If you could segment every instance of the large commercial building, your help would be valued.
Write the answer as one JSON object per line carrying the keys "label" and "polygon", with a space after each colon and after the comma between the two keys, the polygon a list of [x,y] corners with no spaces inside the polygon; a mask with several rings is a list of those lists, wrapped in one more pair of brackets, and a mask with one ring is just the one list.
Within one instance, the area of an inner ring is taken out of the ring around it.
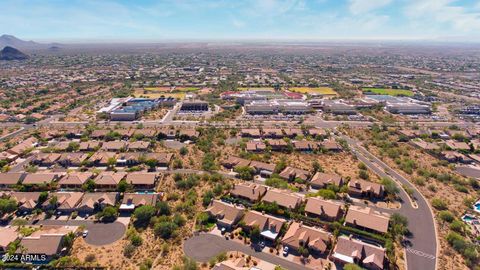
{"label": "large commercial building", "polygon": [[357,111],[355,107],[351,105],[345,103],[341,101],[332,101],[326,100],[324,103],[323,110],[326,112],[331,113],[337,115],[353,115],[357,114]]}
{"label": "large commercial building", "polygon": [[245,105],[245,111],[249,114],[276,114],[280,113],[289,114],[304,114],[308,113],[312,111],[310,105],[306,102],[302,101],[284,100],[265,100],[263,101],[251,101]]}
{"label": "large commercial building", "polygon": [[431,112],[430,106],[414,103],[395,103],[391,104],[386,104],[385,109],[391,113],[398,114],[430,114]]}
{"label": "large commercial building", "polygon": [[208,103],[204,101],[196,100],[198,101],[191,100],[193,101],[187,101],[183,102],[181,106],[180,111],[208,111]]}
{"label": "large commercial building", "polygon": [[137,98],[127,97],[129,98],[117,99],[112,99],[109,105],[97,111],[97,116],[100,117],[107,118],[113,121],[132,121],[137,119],[144,113],[151,110],[157,109],[162,106],[172,106],[176,103],[176,99],[170,98],[148,99],[150,98]]}
{"label": "large commercial building", "polygon": [[242,105],[248,104],[253,101],[264,101],[278,99],[285,99],[290,98],[290,99],[294,98],[287,93],[283,92],[279,92],[268,89],[254,89],[256,90],[251,90],[236,92],[232,91],[230,92],[225,92],[221,94],[222,99],[227,100],[234,100],[238,103]]}
{"label": "large commercial building", "polygon": [[430,103],[416,100],[408,97],[397,97],[385,95],[369,95],[365,100],[373,100],[385,106],[385,110],[391,113],[396,114],[431,114],[431,107]]}

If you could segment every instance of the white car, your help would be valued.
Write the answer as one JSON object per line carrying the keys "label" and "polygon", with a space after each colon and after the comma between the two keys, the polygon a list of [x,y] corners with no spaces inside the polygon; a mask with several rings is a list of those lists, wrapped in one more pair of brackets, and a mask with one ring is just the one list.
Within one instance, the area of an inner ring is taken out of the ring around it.
{"label": "white car", "polygon": [[288,247],[284,247],[283,252],[283,256],[287,257],[286,256],[288,255],[289,249]]}
{"label": "white car", "polygon": [[89,232],[90,231],[86,230],[85,231],[84,230],[82,234],[83,238],[87,237],[87,236]]}

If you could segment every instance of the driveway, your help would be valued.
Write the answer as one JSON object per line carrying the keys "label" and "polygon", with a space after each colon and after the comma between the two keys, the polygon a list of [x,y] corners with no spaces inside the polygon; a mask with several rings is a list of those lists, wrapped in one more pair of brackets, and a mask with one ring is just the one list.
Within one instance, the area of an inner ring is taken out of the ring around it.
{"label": "driveway", "polygon": [[303,270],[307,267],[286,260],[271,254],[262,252],[258,252],[248,246],[215,235],[202,233],[202,234],[193,237],[185,241],[183,248],[185,255],[200,262],[208,262],[212,258],[223,252],[232,251],[238,251],[252,256],[276,265],[279,265],[286,269],[293,270]]}
{"label": "driveway", "polygon": [[88,234],[85,238],[85,242],[91,245],[100,246],[111,244],[120,239],[124,236],[126,229],[125,225],[119,222],[107,223],[96,223],[92,221],[78,220],[40,220],[36,225],[50,225],[73,226],[85,226],[86,230],[88,230]]}

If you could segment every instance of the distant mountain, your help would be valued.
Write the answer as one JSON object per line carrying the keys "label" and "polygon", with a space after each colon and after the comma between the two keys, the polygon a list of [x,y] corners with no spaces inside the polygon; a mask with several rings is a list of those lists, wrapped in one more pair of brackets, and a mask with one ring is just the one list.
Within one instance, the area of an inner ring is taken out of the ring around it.
{"label": "distant mountain", "polygon": [[58,46],[52,46],[47,49],[50,51],[58,51],[62,49]]}
{"label": "distant mountain", "polygon": [[11,46],[9,47],[20,48],[33,48],[42,44],[40,44],[33,41],[26,41],[16,38],[15,36],[9,35],[3,34],[5,35],[0,36],[0,47]]}
{"label": "distant mountain", "polygon": [[48,48],[54,47],[61,48],[61,44],[55,43],[46,44],[42,43],[38,43],[33,41],[26,41],[18,38],[12,35],[9,35],[5,34],[0,36],[0,48],[7,46],[13,47],[22,50],[39,50],[50,49]]}
{"label": "distant mountain", "polygon": [[0,60],[24,60],[29,58],[29,56],[18,50],[12,47],[8,46],[5,46],[0,52]]}

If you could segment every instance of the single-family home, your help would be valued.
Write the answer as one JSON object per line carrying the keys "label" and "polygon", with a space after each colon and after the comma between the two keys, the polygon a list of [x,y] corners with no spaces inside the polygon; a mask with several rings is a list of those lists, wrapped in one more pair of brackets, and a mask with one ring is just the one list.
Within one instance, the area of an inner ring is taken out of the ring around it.
{"label": "single-family home", "polygon": [[246,144],[246,151],[253,152],[261,152],[265,151],[266,147],[266,145],[264,142],[260,141],[248,141]]}
{"label": "single-family home", "polygon": [[97,189],[104,190],[116,190],[118,185],[120,181],[126,177],[127,173],[123,172],[116,172],[104,171],[99,174],[95,179],[95,186]]}
{"label": "single-family home", "polygon": [[145,151],[149,150],[151,143],[147,141],[135,141],[133,142],[129,142],[128,145],[128,150],[131,151]]}
{"label": "single-family home", "polygon": [[309,152],[313,151],[318,148],[318,143],[314,141],[302,140],[298,141],[294,141],[293,143],[293,146],[296,151],[300,151]]}
{"label": "single-family home", "polygon": [[275,138],[282,138],[284,137],[283,133],[281,129],[267,128],[265,129],[263,129],[263,137],[266,138],[270,138],[274,139]]}
{"label": "single-family home", "polygon": [[305,212],[307,216],[317,217],[323,220],[330,221],[336,221],[342,218],[343,214],[343,204],[340,202],[330,200],[326,200],[316,197],[310,197],[307,201],[305,208]]}
{"label": "single-family home", "polygon": [[0,188],[4,189],[8,188],[12,188],[18,184],[20,184],[23,179],[25,176],[25,174],[23,173],[0,173]]}
{"label": "single-family home", "polygon": [[63,175],[64,174],[56,173],[27,173],[22,182],[23,185],[46,185],[59,180]]}
{"label": "single-family home", "polygon": [[343,179],[340,175],[324,173],[322,172],[318,172],[311,178],[310,183],[311,187],[317,189],[321,189],[326,187],[330,185],[338,186],[339,187],[343,185],[344,183]]}
{"label": "single-family home", "polygon": [[123,199],[119,209],[122,211],[126,211],[129,212],[133,211],[137,207],[146,205],[155,206],[156,204],[160,199],[160,197],[159,193],[125,193],[123,197]]}
{"label": "single-family home", "polygon": [[288,166],[281,172],[280,172],[279,176],[284,179],[290,181],[292,181],[298,178],[304,181],[307,181],[310,177],[311,175],[309,171],[292,167]]}
{"label": "single-family home", "polygon": [[36,165],[43,167],[49,167],[55,165],[59,160],[61,156],[61,154],[57,153],[40,153],[36,155],[32,161],[33,164]]}
{"label": "single-family home", "polygon": [[[50,194],[50,199],[44,202],[43,207],[47,209],[56,209],[56,213],[63,214],[69,214],[77,210],[77,206],[80,202],[84,194],[85,193],[79,192],[55,192]],[[56,204],[52,204],[53,200],[51,199],[56,196]]]}
{"label": "single-family home", "polygon": [[241,137],[258,138],[262,137],[261,136],[261,133],[259,129],[241,129],[240,133]]}
{"label": "single-family home", "polygon": [[283,225],[287,222],[285,219],[276,217],[263,213],[256,211],[247,211],[243,219],[243,223],[245,224],[245,229],[250,230],[255,227],[259,228],[261,236],[268,240],[275,241],[279,235],[281,229]]}
{"label": "single-family home", "polygon": [[389,214],[379,212],[369,207],[364,207],[352,205],[349,208],[345,218],[345,225],[346,225],[363,229],[377,232],[382,233],[388,233],[389,221],[390,217]]}
{"label": "single-family home", "polygon": [[58,182],[60,187],[63,189],[78,189],[82,188],[82,185],[86,183],[89,180],[93,178],[94,174],[90,172],[73,172],[64,177]]}
{"label": "single-family home", "polygon": [[293,222],[289,227],[287,231],[281,241],[282,245],[298,253],[300,247],[307,248],[311,253],[318,254],[324,254],[328,252],[328,248],[331,241],[332,235],[322,229],[313,227],[306,226],[301,223],[297,222]]}
{"label": "single-family home", "polygon": [[21,213],[29,213],[33,211],[38,205],[41,192],[13,192],[9,194],[9,197],[13,199],[17,202],[18,207],[17,211]]}
{"label": "single-family home", "polygon": [[94,193],[85,193],[77,207],[78,213],[82,215],[95,213],[94,212],[103,210],[107,206],[115,206],[119,196],[119,194],[115,192],[96,192]]}
{"label": "single-family home", "polygon": [[154,173],[136,172],[135,173],[131,173],[127,175],[126,180],[128,184],[132,185],[135,189],[140,190],[150,190],[155,188],[157,179],[158,178],[158,174]]}
{"label": "single-family home", "polygon": [[349,181],[348,186],[348,194],[351,196],[361,197],[378,198],[382,198],[384,195],[384,186],[380,184],[363,180],[359,179],[353,179]]}
{"label": "single-family home", "polygon": [[288,145],[288,144],[285,140],[281,139],[269,139],[267,140],[266,141],[269,146],[270,146],[273,151],[282,151],[287,149]]}
{"label": "single-family home", "polygon": [[0,254],[3,254],[7,252],[9,244],[18,239],[19,235],[19,234],[16,227],[8,226],[6,227],[0,227]]}
{"label": "single-family home", "polygon": [[271,188],[272,189],[268,189],[265,195],[261,200],[262,202],[273,203],[275,202],[277,205],[283,208],[290,209],[294,209],[298,207],[299,207],[302,202],[302,197],[299,195],[290,191]]}
{"label": "single-family home", "polygon": [[112,141],[104,142],[101,148],[102,150],[106,151],[119,152],[126,149],[127,147],[127,142],[118,140],[114,141]]}
{"label": "single-family home", "polygon": [[86,141],[84,142],[80,142],[79,145],[79,150],[82,151],[91,151],[96,150],[101,148],[102,143],[98,141]]}
{"label": "single-family home", "polygon": [[234,225],[240,221],[243,216],[245,212],[245,208],[241,206],[231,204],[217,200],[213,200],[207,208],[206,211],[210,215],[216,217],[217,225],[222,228],[231,229]]}
{"label": "single-family home", "polygon": [[243,183],[235,184],[233,188],[230,192],[230,196],[236,197],[247,200],[251,202],[258,202],[261,198],[261,197],[265,195],[267,188],[266,186],[253,183],[245,183],[247,182]]}
{"label": "single-family home", "polygon": [[386,257],[386,252],[385,248],[372,244],[361,241],[352,237],[345,236],[341,236],[337,238],[337,242],[330,258],[335,262],[339,263],[344,264],[352,263],[357,264],[365,268],[373,270],[381,270],[385,269]]}

